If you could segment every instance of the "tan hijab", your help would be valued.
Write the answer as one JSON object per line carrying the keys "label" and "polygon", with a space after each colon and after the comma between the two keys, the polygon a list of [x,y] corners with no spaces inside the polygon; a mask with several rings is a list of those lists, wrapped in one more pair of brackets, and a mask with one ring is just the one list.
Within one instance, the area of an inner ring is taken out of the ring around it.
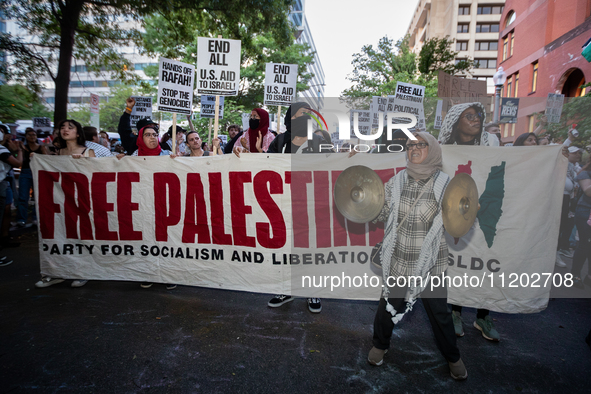
{"label": "tan hijab", "polygon": [[[441,148],[436,138],[427,132],[418,132],[413,134],[423,139],[428,145],[428,154],[422,163],[418,164],[411,163],[408,158],[408,154],[406,155],[407,165],[407,173],[415,179],[427,179],[437,171],[442,169],[442,153]],[[407,141],[412,143],[412,140]]]}

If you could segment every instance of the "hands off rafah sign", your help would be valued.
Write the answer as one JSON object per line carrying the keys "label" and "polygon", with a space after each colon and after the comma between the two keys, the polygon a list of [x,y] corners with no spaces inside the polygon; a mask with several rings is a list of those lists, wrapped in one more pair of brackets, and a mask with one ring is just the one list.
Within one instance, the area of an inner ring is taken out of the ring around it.
{"label": "hands off rafah sign", "polygon": [[198,71],[197,82],[197,93],[201,95],[209,95],[232,96],[237,95],[240,76],[240,64],[241,44],[240,40],[233,40],[216,38],[198,37],[198,50],[197,67]]}
{"label": "hands off rafah sign", "polygon": [[195,66],[188,64],[164,58],[160,58],[159,67],[158,102],[158,108],[160,111],[185,114],[187,115],[191,114],[192,108],[193,93]]}
{"label": "hands off rafah sign", "polygon": [[280,105],[289,106],[295,99],[298,70],[298,65],[288,64],[283,64],[267,63],[266,66],[264,105]]}

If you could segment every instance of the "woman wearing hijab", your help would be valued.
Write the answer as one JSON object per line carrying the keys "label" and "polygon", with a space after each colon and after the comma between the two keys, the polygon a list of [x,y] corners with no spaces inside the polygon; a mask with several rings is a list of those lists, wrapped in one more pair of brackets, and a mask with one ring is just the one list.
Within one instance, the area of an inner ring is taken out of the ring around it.
{"label": "woman wearing hijab", "polygon": [[238,157],[241,152],[263,153],[267,151],[271,143],[275,137],[268,129],[269,125],[269,115],[267,111],[259,108],[256,108],[252,110],[249,122],[249,129],[234,144],[233,151]]}
{"label": "woman wearing hijab", "polygon": [[[441,201],[449,180],[448,176],[442,172],[442,160],[441,147],[435,138],[428,133],[420,132],[415,134],[417,140],[407,140],[407,168],[389,180],[385,186],[386,203],[380,214],[375,220],[386,221],[385,233],[381,253],[384,287],[374,322],[373,347],[369,353],[368,362],[373,365],[382,365],[384,356],[389,347],[393,328],[406,312],[410,311],[417,297],[422,294],[422,301],[430,321],[437,345],[449,365],[451,376],[457,380],[467,379],[467,372],[457,349],[452,316],[447,306],[447,289],[444,284],[440,287],[431,289],[427,278],[442,275],[447,267],[448,250],[444,235]],[[420,281],[412,281],[410,277],[424,278]],[[400,287],[403,278],[406,286]]]}
{"label": "woman wearing hijab", "polygon": [[450,108],[442,124],[439,136],[439,143],[444,144],[472,145],[493,146],[499,146],[499,139],[494,135],[484,130],[485,116],[485,108],[481,103],[477,102],[456,105]]}

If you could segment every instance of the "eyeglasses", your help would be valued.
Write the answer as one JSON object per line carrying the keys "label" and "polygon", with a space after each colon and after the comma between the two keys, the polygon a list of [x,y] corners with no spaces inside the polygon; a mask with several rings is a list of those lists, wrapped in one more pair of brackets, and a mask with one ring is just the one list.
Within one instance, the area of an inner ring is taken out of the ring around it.
{"label": "eyeglasses", "polygon": [[480,116],[476,114],[472,114],[470,113],[463,116],[463,117],[469,121],[475,121],[480,120]]}
{"label": "eyeglasses", "polygon": [[424,142],[419,142],[421,143],[410,143],[405,146],[407,146],[407,150],[412,150],[416,148],[421,149],[423,149],[428,146],[428,144]]}
{"label": "eyeglasses", "polygon": [[145,133],[143,134],[145,137],[152,138],[158,138],[158,134],[152,133]]}

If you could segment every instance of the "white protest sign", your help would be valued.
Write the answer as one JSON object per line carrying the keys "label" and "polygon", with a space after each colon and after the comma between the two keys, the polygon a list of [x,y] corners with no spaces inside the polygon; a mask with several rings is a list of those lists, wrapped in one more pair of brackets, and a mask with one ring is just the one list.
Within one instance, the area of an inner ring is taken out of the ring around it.
{"label": "white protest sign", "polygon": [[228,136],[226,135],[221,134],[217,136],[222,140],[222,142],[225,144],[227,144],[228,140]]}
{"label": "white protest sign", "polygon": [[36,131],[40,130],[44,132],[48,132],[51,133],[53,129],[50,118],[46,117],[33,117],[32,119],[33,123],[33,127]]}
{"label": "white protest sign", "polygon": [[387,98],[378,96],[372,96],[372,102],[370,106],[371,128],[374,129],[379,127],[379,122],[380,116],[385,116],[388,100]]}
{"label": "white protest sign", "polygon": [[152,98],[150,97],[132,96],[133,99],[135,99],[135,104],[130,115],[130,124],[134,128],[138,121],[143,118],[152,116]]}
{"label": "white protest sign", "polygon": [[279,105],[289,106],[295,99],[298,70],[298,65],[292,64],[285,64],[267,63],[266,66],[265,82],[264,105]]}
{"label": "white protest sign", "polygon": [[195,67],[192,65],[160,57],[159,66],[158,103],[158,110],[160,111],[190,115],[192,110],[193,91]]}
{"label": "white protest sign", "polygon": [[[426,127],[423,104],[425,89],[425,87],[423,86],[400,82],[397,82],[396,91],[394,98],[394,105],[393,112],[413,113],[417,118],[417,124],[416,128],[421,131],[426,131]],[[399,119],[393,119],[392,122],[400,123]]]}
{"label": "white protest sign", "polygon": [[548,123],[559,123],[560,121],[564,100],[565,95],[561,94],[549,93],[547,98],[545,115],[546,115]]}
{"label": "white protest sign", "polygon": [[251,114],[249,113],[243,113],[241,114],[242,122],[242,129],[246,131],[249,127],[249,122]]}
{"label": "white protest sign", "polygon": [[217,38],[198,37],[198,48],[197,67],[198,71],[197,80],[197,94],[206,95],[235,96],[238,92],[240,77],[240,64],[241,44],[240,40],[233,40]]}
{"label": "white protest sign", "polygon": [[100,130],[99,110],[99,106],[100,98],[98,95],[90,93],[90,103],[91,121],[91,125],[96,128]]}
{"label": "white protest sign", "polygon": [[[209,118],[213,119],[215,116],[215,106],[216,96],[204,95],[201,98],[201,103],[200,118]],[[222,96],[219,100],[219,119],[223,119],[224,107],[224,97]]]}
{"label": "white protest sign", "polygon": [[350,122],[352,134],[353,136],[353,132],[354,114],[357,113],[358,115],[358,121],[357,123],[359,132],[364,135],[371,135],[372,124],[371,119],[371,114],[369,110],[351,110],[350,115]]}
{"label": "white protest sign", "polygon": [[442,124],[442,116],[443,100],[438,100],[437,103],[436,112],[436,116],[434,124],[434,128],[436,129],[440,129]]}

